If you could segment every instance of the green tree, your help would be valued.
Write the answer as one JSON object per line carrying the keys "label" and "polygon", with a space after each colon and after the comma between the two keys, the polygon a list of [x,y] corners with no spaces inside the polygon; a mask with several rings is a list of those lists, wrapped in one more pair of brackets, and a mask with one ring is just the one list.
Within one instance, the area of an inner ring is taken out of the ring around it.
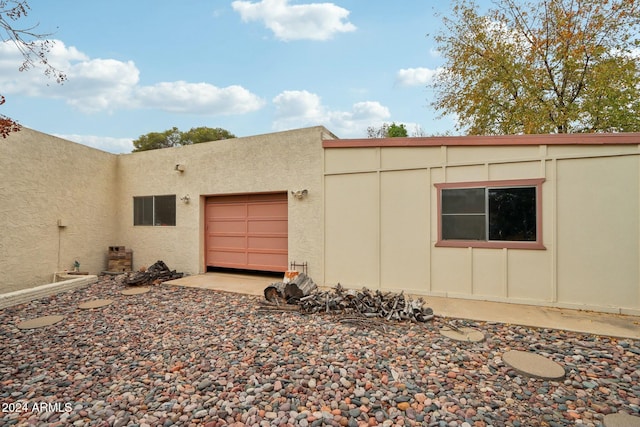
{"label": "green tree", "polygon": [[392,123],[389,127],[388,129],[387,136],[392,138],[395,137],[407,137],[408,135],[407,130],[404,124],[401,124],[397,125],[396,123]]}
{"label": "green tree", "polygon": [[397,124],[394,122],[391,124],[384,123],[379,127],[371,126],[367,128],[367,134],[368,138],[376,138],[399,137],[407,137],[408,135],[406,127],[404,124]]}
{"label": "green tree", "polygon": [[204,127],[192,128],[188,131],[182,133],[177,127],[173,127],[163,132],[151,132],[141,136],[137,139],[133,141],[134,148],[133,152],[137,152],[179,146],[188,145],[205,142],[226,139],[235,138],[235,136],[225,129],[219,128],[212,128]]}
{"label": "green tree", "polygon": [[211,141],[235,138],[237,137],[227,130],[220,128],[196,127],[198,128],[192,128],[188,131],[182,134],[182,145],[199,143]]}
{"label": "green tree", "polygon": [[[13,42],[23,56],[23,62],[19,67],[19,71],[25,71],[38,66],[44,66],[43,72],[46,76],[54,78],[61,85],[66,79],[66,74],[57,69],[49,63],[47,57],[55,42],[47,39],[50,34],[38,33],[34,31],[37,26],[18,27],[16,22],[28,16],[30,9],[27,0],[0,0],[0,42]],[[19,130],[20,126],[16,121],[0,113],[0,136],[6,138],[9,133]],[[0,106],[6,102],[5,97],[0,94]]]}
{"label": "green tree", "polygon": [[459,121],[458,129],[469,134],[496,134],[640,131],[640,70],[638,56],[640,20],[640,2],[633,0],[546,0],[538,2],[511,0],[496,0],[495,6],[482,15],[473,0],[454,0],[452,16],[443,18],[444,28],[435,38],[438,48],[447,62],[432,84],[437,93],[433,106],[443,114],[455,114]]}

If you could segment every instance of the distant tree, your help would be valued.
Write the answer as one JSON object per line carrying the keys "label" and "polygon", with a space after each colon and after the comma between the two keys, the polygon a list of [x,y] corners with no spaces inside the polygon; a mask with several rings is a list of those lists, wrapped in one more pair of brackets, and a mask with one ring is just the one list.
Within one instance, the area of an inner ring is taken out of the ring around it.
{"label": "distant tree", "polygon": [[416,125],[411,135],[413,137],[424,137],[428,136],[425,131],[420,125]]}
{"label": "distant tree", "polygon": [[435,38],[439,52],[447,61],[432,85],[436,92],[435,108],[443,113],[456,115],[459,120],[458,130],[471,134],[497,134],[640,131],[640,71],[638,51],[640,44],[640,2],[636,0],[552,0],[538,1],[516,0],[494,0],[495,7],[482,16],[474,0],[453,0],[453,16],[443,18],[444,28]]}
{"label": "distant tree", "polygon": [[180,132],[178,128],[174,127],[163,132],[151,132],[141,136],[137,139],[133,141],[134,148],[133,152],[151,150],[171,147],[179,145],[180,137]]}
{"label": "distant tree", "polygon": [[[49,63],[47,57],[55,42],[46,38],[51,34],[35,33],[37,25],[23,28],[16,27],[16,22],[28,15],[30,8],[26,0],[0,0],[0,42],[13,42],[22,54],[23,62],[19,67],[19,71],[26,71],[39,65],[44,66],[44,74],[49,77],[55,78],[56,82],[62,84],[66,79],[66,75]],[[6,138],[9,133],[19,130],[21,126],[12,119],[0,114],[0,136]],[[5,97],[0,94],[0,105],[5,103]]]}
{"label": "distant tree", "polygon": [[220,128],[212,128],[204,127],[192,128],[188,131],[182,133],[177,127],[173,127],[163,132],[152,132],[141,136],[137,139],[133,141],[134,148],[133,152],[145,151],[171,147],[188,145],[205,142],[219,140],[235,138],[236,136],[224,129]]}
{"label": "distant tree", "polygon": [[395,137],[407,137],[408,135],[407,130],[404,124],[401,124],[397,125],[393,122],[389,127],[388,129],[387,136],[392,138]]}
{"label": "distant tree", "polygon": [[370,138],[385,138],[388,134],[388,129],[389,125],[387,123],[383,123],[380,127],[369,126],[367,129],[367,137]]}
{"label": "distant tree", "polygon": [[408,135],[407,130],[404,124],[397,124],[394,122],[391,124],[384,123],[379,127],[371,126],[367,128],[367,138],[376,138],[399,137],[407,137]]}
{"label": "distant tree", "polygon": [[236,136],[227,130],[220,128],[196,127],[198,128],[192,128],[188,131],[182,134],[182,145],[192,144],[220,140],[236,138]]}

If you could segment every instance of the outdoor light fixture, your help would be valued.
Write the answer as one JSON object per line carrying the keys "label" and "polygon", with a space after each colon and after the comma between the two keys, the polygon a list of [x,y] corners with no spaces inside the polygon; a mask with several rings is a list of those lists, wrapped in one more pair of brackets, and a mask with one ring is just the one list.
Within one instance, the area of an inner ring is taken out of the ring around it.
{"label": "outdoor light fixture", "polygon": [[185,168],[186,167],[182,164],[176,164],[175,167],[175,171],[180,172],[180,173],[184,172]]}
{"label": "outdoor light fixture", "polygon": [[307,196],[308,194],[308,190],[306,189],[303,190],[291,191],[292,194],[295,198],[300,199],[301,199]]}
{"label": "outdoor light fixture", "polygon": [[180,200],[184,202],[186,204],[188,204],[190,201],[190,197],[187,193],[186,195],[180,198]]}

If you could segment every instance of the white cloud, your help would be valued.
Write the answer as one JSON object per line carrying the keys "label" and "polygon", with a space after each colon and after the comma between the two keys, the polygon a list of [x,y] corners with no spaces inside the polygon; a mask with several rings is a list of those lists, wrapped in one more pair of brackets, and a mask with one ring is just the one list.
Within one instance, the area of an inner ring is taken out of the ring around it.
{"label": "white cloud", "polygon": [[375,101],[365,101],[354,104],[350,111],[341,111],[331,110],[323,106],[318,95],[305,91],[284,91],[272,100],[276,108],[276,115],[273,126],[275,130],[284,130],[303,127],[323,125],[341,137],[365,137],[367,127],[379,125],[391,116],[388,108]]}
{"label": "white cloud", "polygon": [[112,112],[122,109],[153,109],[176,113],[212,115],[235,114],[242,114],[260,109],[265,104],[263,100],[243,87],[236,85],[220,88],[208,83],[191,83],[182,81],[158,83],[150,86],[139,86],[140,72],[133,61],[125,62],[113,59],[91,59],[73,47],[66,47],[62,41],[56,41],[48,56],[50,63],[66,73],[68,79],[61,85],[52,82],[36,69],[20,73],[18,69],[22,56],[13,43],[8,42],[0,43],[0,87],[4,93],[22,94],[27,96],[64,99],[66,103],[85,113]]}
{"label": "white cloud", "polygon": [[319,96],[304,90],[302,91],[285,91],[275,97],[273,101],[276,107],[276,120],[287,120],[291,119],[300,120],[317,120],[324,115]]}
{"label": "white cloud", "polygon": [[64,42],[57,40],[53,40],[50,49],[50,54],[46,57],[51,65],[61,70],[67,69],[73,62],[80,61],[86,61],[90,58],[73,46],[67,47]]}
{"label": "white cloud", "polygon": [[63,86],[58,87],[56,91],[60,96],[66,98],[67,103],[84,112],[90,113],[102,111],[107,111],[111,112],[117,109],[131,107],[132,93],[139,81],[139,71],[132,61],[123,62],[111,59],[94,59],[71,65],[67,74],[68,79]]}
{"label": "white cloud", "polygon": [[238,0],[231,3],[233,9],[238,12],[244,22],[262,21],[266,27],[270,29],[278,39],[286,41],[306,39],[313,40],[328,40],[336,33],[356,31],[356,26],[348,21],[349,11],[332,3],[316,3],[297,5],[290,5],[288,0],[264,0],[254,3],[250,1]]}
{"label": "white cloud", "polygon": [[190,113],[210,115],[241,114],[258,110],[264,105],[264,101],[260,98],[241,86],[233,85],[222,89],[207,83],[190,83],[182,81],[175,82],[163,82],[152,86],[140,87],[136,89],[136,101],[140,107],[148,107],[159,108],[166,111],[180,113]]}
{"label": "white cloud", "polygon": [[124,153],[130,153],[134,148],[132,139],[128,138],[120,138],[106,137],[87,135],[76,135],[78,134],[64,135],[56,134],[55,136],[61,138],[108,152],[117,154]]}
{"label": "white cloud", "polygon": [[[56,40],[49,40],[49,53],[47,56],[48,63],[55,68],[62,70],[67,69],[73,61],[85,61],[89,58],[74,47],[67,47],[62,41]],[[0,43],[0,66],[3,72],[7,72],[20,73],[19,69],[25,60],[23,55],[14,42],[10,41],[4,41]],[[39,50],[38,45],[43,42],[36,39],[34,49],[35,53]],[[36,62],[31,66],[42,70],[43,65]]]}
{"label": "white cloud", "polygon": [[373,118],[381,119],[385,119],[390,117],[390,113],[387,107],[382,106],[381,104],[375,101],[365,101],[354,104],[351,116],[350,116],[352,120],[369,120]]}
{"label": "white cloud", "polygon": [[28,72],[22,72],[19,70],[24,60],[23,56],[17,48],[12,42],[7,41],[0,43],[0,85],[3,94],[24,92],[32,95],[34,86],[36,86],[38,81],[41,81],[45,78],[35,70]]}
{"label": "white cloud", "polygon": [[422,86],[428,84],[439,71],[438,69],[434,70],[427,68],[421,67],[413,68],[401,69],[397,72],[396,79],[397,83],[402,86]]}

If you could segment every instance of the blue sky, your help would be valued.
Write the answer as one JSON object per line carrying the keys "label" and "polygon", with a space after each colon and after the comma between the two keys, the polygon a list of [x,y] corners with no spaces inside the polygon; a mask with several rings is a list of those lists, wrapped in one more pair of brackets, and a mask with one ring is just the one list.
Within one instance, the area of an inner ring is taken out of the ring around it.
{"label": "blue sky", "polygon": [[150,132],[160,132],[175,126],[184,131],[196,126],[221,127],[241,137],[323,124],[340,138],[366,138],[366,128],[392,122],[405,123],[410,135],[419,131],[427,135],[454,131],[452,118],[438,119],[439,114],[430,107],[434,94],[425,86],[443,60],[436,52],[433,36],[441,24],[437,14],[448,14],[448,3],[410,0],[400,2],[361,0],[335,0],[331,2],[296,0],[189,0],[182,2],[159,0],[100,1],[72,0],[29,0],[30,16],[15,25],[20,27],[39,22],[38,30],[57,42],[48,59],[68,76],[63,86],[55,83],[37,69],[19,73],[21,58],[13,44],[0,42],[0,91],[7,99],[0,112],[27,127],[114,153],[131,152],[133,139]]}

